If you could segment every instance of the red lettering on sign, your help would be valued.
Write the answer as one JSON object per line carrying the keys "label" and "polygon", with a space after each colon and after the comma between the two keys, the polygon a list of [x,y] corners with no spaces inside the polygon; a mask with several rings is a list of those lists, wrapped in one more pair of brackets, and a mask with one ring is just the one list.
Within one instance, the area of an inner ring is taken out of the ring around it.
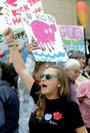
{"label": "red lettering on sign", "polygon": [[29,5],[24,5],[18,9],[14,10],[11,10],[11,11],[13,15],[13,16],[17,16],[19,14],[19,10],[20,11],[24,12],[29,10],[31,9],[27,6]]}
{"label": "red lettering on sign", "polygon": [[20,16],[19,18],[17,17],[13,18],[12,20],[14,24],[15,25],[20,23],[21,21]]}
{"label": "red lettering on sign", "polygon": [[31,6],[32,6],[41,0],[27,0],[28,4],[29,2]]}
{"label": "red lettering on sign", "polygon": [[40,13],[43,9],[40,7],[36,8],[33,12],[34,13]]}

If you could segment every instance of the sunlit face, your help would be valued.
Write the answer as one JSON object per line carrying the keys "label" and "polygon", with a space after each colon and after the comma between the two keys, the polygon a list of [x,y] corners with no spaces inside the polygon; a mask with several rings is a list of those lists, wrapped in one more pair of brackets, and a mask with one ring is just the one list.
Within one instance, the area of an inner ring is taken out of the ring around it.
{"label": "sunlit face", "polygon": [[79,66],[75,66],[72,68],[65,71],[67,72],[69,79],[70,77],[71,81],[75,81],[78,77],[80,73],[80,67]]}
{"label": "sunlit face", "polygon": [[45,76],[41,78],[41,84],[40,82],[41,86],[41,90],[42,94],[46,94],[44,95],[49,99],[54,99],[58,98],[58,87],[60,87],[60,80],[58,80],[56,72],[57,72],[57,70],[53,68],[47,68],[44,72],[43,74],[48,75],[46,74],[50,74],[52,77],[49,79],[45,79],[48,77],[45,77]]}

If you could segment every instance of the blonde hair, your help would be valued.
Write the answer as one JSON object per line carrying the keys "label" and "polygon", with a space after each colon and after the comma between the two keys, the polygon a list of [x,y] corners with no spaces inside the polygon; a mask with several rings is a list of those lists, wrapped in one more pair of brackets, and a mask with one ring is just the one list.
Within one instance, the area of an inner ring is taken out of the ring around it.
{"label": "blonde hair", "polygon": [[[70,91],[68,77],[65,71],[60,67],[55,66],[51,66],[47,68],[51,68],[55,69],[58,77],[58,79],[60,79],[61,88],[60,86],[58,89],[58,96],[61,97],[70,97]],[[41,120],[44,113],[45,107],[46,106],[45,103],[45,95],[42,95],[40,90],[39,94],[40,92],[39,97],[39,99],[37,105],[38,107],[36,111],[36,115],[39,121],[40,120]]]}

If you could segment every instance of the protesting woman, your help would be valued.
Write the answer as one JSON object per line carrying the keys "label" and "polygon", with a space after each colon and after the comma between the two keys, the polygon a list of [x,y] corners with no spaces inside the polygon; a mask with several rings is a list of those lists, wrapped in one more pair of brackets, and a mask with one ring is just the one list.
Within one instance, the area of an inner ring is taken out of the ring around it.
{"label": "protesting woman", "polygon": [[41,80],[39,84],[35,82],[35,81],[32,76],[28,73],[25,67],[25,65],[15,45],[15,41],[13,38],[13,33],[12,29],[8,28],[3,32],[8,43],[8,46],[9,48],[12,61],[17,72],[18,73],[25,84],[27,88],[30,91],[31,97],[32,95],[36,104],[31,114],[29,122],[30,133],[35,133],[36,131],[40,133],[44,132],[48,132],[50,131],[54,133],[78,133],[87,133],[87,131],[84,125],[78,105],[74,102],[69,99],[70,92],[68,80],[68,76],[66,74],[63,69],[60,68],[55,66],[51,66],[46,69],[41,75],[40,73],[40,78]]}

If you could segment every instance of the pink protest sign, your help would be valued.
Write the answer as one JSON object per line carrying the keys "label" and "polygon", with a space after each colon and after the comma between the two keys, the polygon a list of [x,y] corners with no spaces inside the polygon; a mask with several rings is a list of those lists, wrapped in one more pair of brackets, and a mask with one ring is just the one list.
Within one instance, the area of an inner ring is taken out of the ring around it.
{"label": "pink protest sign", "polygon": [[53,62],[60,61],[58,62],[62,61],[66,61],[67,59],[68,58],[66,53],[64,49],[63,50],[63,45],[62,41],[57,24],[56,25],[56,21],[55,19],[52,15],[48,14],[30,13],[31,12],[24,13],[26,12],[21,12],[20,15],[24,28],[28,37],[29,43],[31,40],[31,36],[35,37],[34,38],[38,43],[39,49],[34,51],[33,52],[34,56],[37,62],[38,61],[49,61]]}
{"label": "pink protest sign", "polygon": [[85,52],[84,36],[84,31],[82,26],[78,26],[72,25],[74,26],[70,25],[60,25],[58,26],[59,28],[60,34],[62,38],[63,42],[66,46],[66,50],[67,52],[71,50],[75,50],[75,51],[79,50],[83,52]]}
{"label": "pink protest sign", "polygon": [[57,31],[55,24],[50,24],[50,25],[44,22],[37,20],[33,21],[31,24],[31,28],[35,37],[36,39],[37,37],[37,41],[40,46],[42,49],[42,50],[46,50],[46,46],[47,47],[49,51],[55,50],[54,49],[55,35],[56,29]]}

